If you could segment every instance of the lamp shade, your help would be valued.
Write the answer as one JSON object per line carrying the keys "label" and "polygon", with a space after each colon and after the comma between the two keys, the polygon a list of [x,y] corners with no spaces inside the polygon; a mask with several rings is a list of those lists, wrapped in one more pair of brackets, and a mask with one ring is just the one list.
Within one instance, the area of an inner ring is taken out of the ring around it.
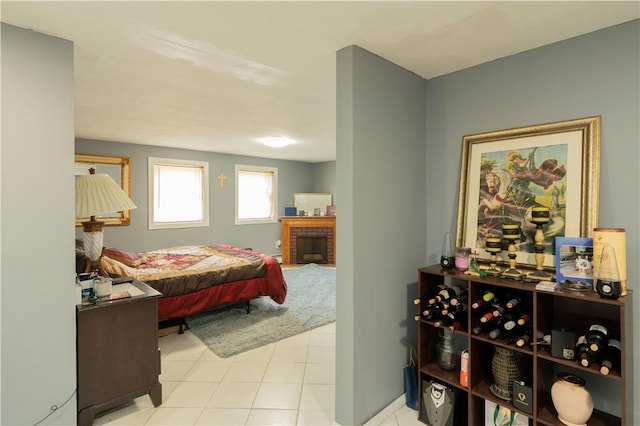
{"label": "lamp shade", "polygon": [[86,217],[125,210],[133,209],[137,207],[117,183],[108,174],[90,174],[79,177],[76,181],[75,188],[75,211],[76,217]]}

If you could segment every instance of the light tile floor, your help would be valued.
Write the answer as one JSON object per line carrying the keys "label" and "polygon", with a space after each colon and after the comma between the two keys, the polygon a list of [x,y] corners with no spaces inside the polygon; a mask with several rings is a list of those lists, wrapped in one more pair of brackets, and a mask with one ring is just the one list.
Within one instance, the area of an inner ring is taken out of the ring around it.
{"label": "light tile floor", "polygon": [[[173,334],[159,338],[162,360],[160,380],[163,387],[163,404],[155,409],[147,395],[137,398],[132,403],[104,413],[95,419],[94,425],[262,425],[337,425],[334,420],[335,406],[335,322],[260,348],[227,358],[220,358],[188,330],[183,335]],[[402,426],[423,425],[417,419],[417,412],[404,406],[380,424],[384,426]]]}

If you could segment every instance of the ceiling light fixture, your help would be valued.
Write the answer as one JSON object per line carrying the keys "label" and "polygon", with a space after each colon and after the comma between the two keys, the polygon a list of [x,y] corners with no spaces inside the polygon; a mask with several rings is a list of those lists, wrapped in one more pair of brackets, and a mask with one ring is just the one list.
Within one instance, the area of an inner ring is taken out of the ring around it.
{"label": "ceiling light fixture", "polygon": [[292,139],[284,137],[265,137],[263,138],[258,138],[259,142],[267,146],[274,148],[282,148],[297,142]]}

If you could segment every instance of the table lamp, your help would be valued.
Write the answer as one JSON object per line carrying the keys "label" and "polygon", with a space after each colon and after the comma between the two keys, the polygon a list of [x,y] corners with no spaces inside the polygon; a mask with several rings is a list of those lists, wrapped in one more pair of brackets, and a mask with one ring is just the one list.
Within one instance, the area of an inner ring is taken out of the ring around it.
{"label": "table lamp", "polygon": [[104,222],[95,220],[97,215],[125,210],[133,209],[137,207],[120,186],[108,174],[96,174],[94,168],[89,168],[89,175],[84,175],[77,178],[75,186],[75,213],[77,218],[90,217],[90,220],[83,222],[83,243],[85,254],[87,258],[86,272],[98,269],[103,246],[103,229]]}

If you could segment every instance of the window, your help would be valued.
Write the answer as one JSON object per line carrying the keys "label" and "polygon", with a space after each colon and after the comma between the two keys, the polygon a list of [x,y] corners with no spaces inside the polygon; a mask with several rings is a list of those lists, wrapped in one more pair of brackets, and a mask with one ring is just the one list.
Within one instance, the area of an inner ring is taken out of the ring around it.
{"label": "window", "polygon": [[149,157],[148,161],[149,185],[149,229],[183,228],[188,227],[203,227],[209,225],[208,173],[208,162],[155,158]]}
{"label": "window", "polygon": [[276,213],[277,211],[277,168],[267,167],[236,165],[235,171],[236,175],[236,224],[277,223]]}

